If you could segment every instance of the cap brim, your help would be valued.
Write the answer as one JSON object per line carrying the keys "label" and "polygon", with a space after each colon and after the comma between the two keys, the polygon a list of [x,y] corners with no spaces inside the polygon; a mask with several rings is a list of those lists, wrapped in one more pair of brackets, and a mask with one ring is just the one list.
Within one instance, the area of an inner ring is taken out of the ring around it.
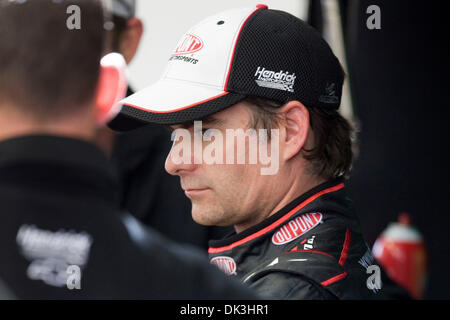
{"label": "cap brim", "polygon": [[233,105],[244,99],[245,95],[227,92],[219,89],[200,85],[178,80],[167,79],[163,79],[153,85],[142,90],[128,97],[121,101],[123,105],[119,114],[108,124],[111,129],[118,131],[127,131],[151,123],[167,125],[178,124],[198,120],[206,116],[213,114]]}

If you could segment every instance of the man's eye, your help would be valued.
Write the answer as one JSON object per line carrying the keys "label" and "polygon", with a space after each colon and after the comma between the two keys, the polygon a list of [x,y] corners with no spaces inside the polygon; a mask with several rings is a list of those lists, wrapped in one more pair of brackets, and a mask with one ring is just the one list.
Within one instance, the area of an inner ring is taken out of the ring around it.
{"label": "man's eye", "polygon": [[207,138],[211,137],[214,131],[214,130],[206,128],[207,129],[203,128],[202,131],[202,133],[204,137],[209,137]]}

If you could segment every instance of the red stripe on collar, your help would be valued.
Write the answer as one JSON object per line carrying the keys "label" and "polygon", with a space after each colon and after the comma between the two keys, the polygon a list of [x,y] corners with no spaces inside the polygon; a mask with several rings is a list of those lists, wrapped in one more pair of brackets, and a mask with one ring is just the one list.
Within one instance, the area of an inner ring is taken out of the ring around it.
{"label": "red stripe on collar", "polygon": [[208,253],[211,254],[218,253],[230,250],[237,246],[241,245],[261,236],[266,233],[271,231],[279,226],[290,218],[300,210],[307,205],[319,197],[325,194],[334,192],[344,188],[344,183],[341,183],[335,186],[325,189],[315,194],[304,201],[290,211],[285,215],[268,226],[244,238],[229,245],[217,248],[209,248]]}

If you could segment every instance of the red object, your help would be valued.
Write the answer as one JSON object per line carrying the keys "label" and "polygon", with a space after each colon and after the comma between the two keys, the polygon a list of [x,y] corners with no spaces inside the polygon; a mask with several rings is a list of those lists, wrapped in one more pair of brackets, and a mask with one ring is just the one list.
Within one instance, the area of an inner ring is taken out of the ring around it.
{"label": "red object", "polygon": [[329,279],[320,283],[322,284],[320,285],[327,286],[331,284],[334,283],[343,279],[347,276],[347,273],[345,272],[342,273]]}
{"label": "red object", "polygon": [[422,237],[418,230],[411,226],[411,221],[410,216],[406,213],[400,213],[398,221],[400,222],[391,223],[376,241],[372,250],[374,256],[386,271],[391,278],[393,280],[406,289],[414,299],[422,299],[426,282],[427,270],[427,257],[426,248]]}
{"label": "red object", "polygon": [[214,264],[215,265],[227,275],[231,275],[236,273],[236,264],[233,258],[226,256],[220,256],[212,259],[211,259],[210,263]]}
{"label": "red object", "polygon": [[322,222],[322,214],[318,212],[313,213],[307,213],[300,216],[292,220],[281,227],[272,237],[272,242],[276,245],[282,245],[290,242],[306,233],[318,225]]}
{"label": "red object", "polygon": [[347,258],[349,248],[351,239],[351,233],[350,229],[347,228],[346,231],[344,243],[343,248],[341,252],[341,255],[339,260],[339,264],[343,267]]}
{"label": "red object", "polygon": [[198,51],[202,49],[204,45],[202,39],[195,35],[190,34],[186,34],[183,39],[184,40],[180,41],[173,55],[181,55],[193,53]]}

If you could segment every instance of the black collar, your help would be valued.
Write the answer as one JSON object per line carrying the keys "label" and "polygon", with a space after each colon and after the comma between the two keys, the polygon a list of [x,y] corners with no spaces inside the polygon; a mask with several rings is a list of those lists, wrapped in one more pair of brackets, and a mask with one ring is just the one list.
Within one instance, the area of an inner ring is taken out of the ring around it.
{"label": "black collar", "polygon": [[108,201],[116,201],[118,183],[114,171],[107,158],[100,149],[88,142],[66,137],[43,135],[31,135],[18,137],[0,142],[0,184],[14,184],[24,188],[35,187],[56,191],[63,186],[63,192],[90,192],[101,196]]}
{"label": "black collar", "polygon": [[209,253],[217,253],[227,251],[233,248],[244,244],[268,234],[287,221],[293,216],[308,205],[312,203],[317,203],[316,199],[325,194],[329,194],[344,189],[344,182],[343,178],[338,178],[326,182],[319,185],[298,197],[276,213],[258,224],[251,227],[238,234],[234,233],[222,240],[213,240],[209,242]]}

